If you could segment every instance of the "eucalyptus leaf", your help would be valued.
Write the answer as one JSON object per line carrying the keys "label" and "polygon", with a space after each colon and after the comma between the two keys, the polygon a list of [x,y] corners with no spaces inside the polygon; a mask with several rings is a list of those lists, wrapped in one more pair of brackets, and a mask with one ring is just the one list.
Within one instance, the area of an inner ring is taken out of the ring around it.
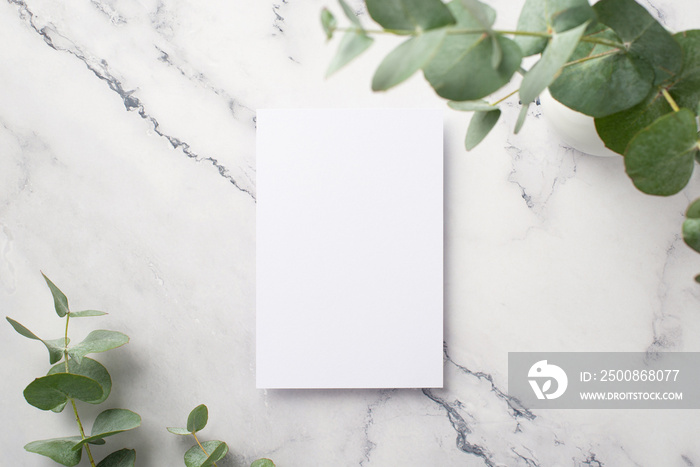
{"label": "eucalyptus leaf", "polygon": [[680,46],[683,54],[683,60],[681,70],[677,76],[673,79],[668,87],[668,91],[680,107],[685,107],[694,110],[697,115],[700,111],[700,30],[691,30],[678,33],[673,36]]}
{"label": "eucalyptus leaf", "polygon": [[667,196],[675,194],[685,187],[691,176],[693,170],[695,155],[698,150],[697,126],[694,112],[688,109],[682,109],[678,111],[661,117],[634,137],[628,146],[625,156],[625,164],[626,170],[636,187],[645,193],[654,195]]}
{"label": "eucalyptus leaf", "polygon": [[349,31],[344,34],[336,54],[330,63],[325,77],[328,77],[343,67],[370,47],[374,40],[368,36],[362,31]]}
{"label": "eucalyptus leaf", "polygon": [[84,310],[82,311],[74,312],[70,312],[69,315],[71,318],[86,317],[93,317],[106,315],[107,313],[101,311],[95,310]]}
{"label": "eucalyptus leaf", "polygon": [[587,26],[587,22],[577,27],[562,33],[554,33],[552,38],[542,55],[542,57],[530,70],[523,78],[520,89],[520,95],[522,103],[529,103],[535,100],[539,94],[547,88],[552,83],[562,67],[568,60],[574,51]]}
{"label": "eucalyptus leaf", "polygon": [[136,455],[135,450],[131,449],[121,449],[121,450],[114,452],[105,458],[97,464],[97,467],[134,467]]}
{"label": "eucalyptus leaf", "polygon": [[684,242],[691,248],[700,253],[700,199],[693,202],[688,208],[686,212],[686,219],[683,223],[682,230]]}
{"label": "eucalyptus leaf", "polygon": [[206,405],[202,404],[193,409],[190,413],[188,417],[187,424],[187,429],[190,433],[194,433],[199,431],[203,429],[206,425],[208,421],[208,409]]}
{"label": "eucalyptus leaf", "polygon": [[499,109],[488,111],[477,111],[472,117],[465,138],[465,148],[468,151],[474,148],[486,137],[496,124],[500,117],[501,113]]}
{"label": "eucalyptus leaf", "polygon": [[[68,364],[68,373],[85,376],[97,382],[101,387],[103,392],[101,396],[94,400],[84,401],[93,404],[98,404],[103,402],[107,399],[111,392],[112,383],[110,375],[106,368],[100,363],[95,360],[85,357],[79,365],[74,359],[69,359]],[[49,370],[48,375],[65,372],[65,362],[56,365]]]}
{"label": "eucalyptus leaf", "polygon": [[[579,25],[593,19],[595,15],[587,0],[526,0],[517,23],[517,30],[522,31],[550,34],[554,30],[561,32]],[[542,52],[547,45],[548,38],[544,37],[525,36],[517,35],[514,40],[525,56],[535,55]],[[555,28],[555,22],[559,16],[560,27]],[[565,23],[561,16],[566,12]]]}
{"label": "eucalyptus leaf", "polygon": [[46,347],[49,353],[50,360],[50,364],[54,364],[62,359],[64,354],[64,350],[70,340],[68,339],[62,338],[51,340],[44,340],[38,337],[27,328],[18,322],[8,317],[5,318],[19,334],[30,339],[37,340],[43,343]]}
{"label": "eucalyptus leaf", "polygon": [[608,148],[620,154],[624,154],[629,143],[635,135],[662,116],[672,112],[671,107],[658,89],[653,88],[643,101],[629,109],[601,118],[595,118],[595,126],[598,134]]}
{"label": "eucalyptus leaf", "polygon": [[461,3],[464,9],[469,12],[481,27],[489,31],[494,22],[492,15],[492,8],[483,3],[478,0],[461,0]]}
{"label": "eucalyptus leaf", "polygon": [[350,7],[345,0],[338,0],[341,7],[346,17],[358,28],[362,28],[361,24],[358,17],[355,13]]}
{"label": "eucalyptus leaf", "polygon": [[641,57],[652,65],[655,75],[653,84],[658,84],[674,76],[681,69],[682,51],[678,43],[648,11],[634,0],[602,0],[593,6],[599,21],[611,28],[626,45],[630,54]]}
{"label": "eucalyptus leaf", "polygon": [[[492,69],[491,64],[491,59],[493,52],[493,41],[483,37],[472,43],[469,48],[451,45],[440,49],[435,57],[424,69],[425,76],[437,93],[443,98],[456,101],[480,99],[496,91],[509,82],[511,77],[520,66],[521,59],[520,50],[511,40],[498,35],[497,39],[503,52],[503,58],[498,69]],[[445,43],[452,38],[448,37]]]}
{"label": "eucalyptus leaf", "polygon": [[24,392],[24,396],[29,404],[43,410],[51,410],[65,403],[68,398],[72,399],[76,399],[87,402],[96,400],[102,397],[103,393],[103,389],[97,381],[85,376],[66,373],[56,373],[36,379],[25,388]]}
{"label": "eucalyptus leaf", "polygon": [[366,0],[367,9],[371,17],[385,29],[399,32],[424,31],[454,24],[455,20],[450,11],[441,0]]}
{"label": "eucalyptus leaf", "polygon": [[[561,74],[549,87],[551,95],[560,102],[576,111],[598,118],[604,117],[632,107],[642,101],[650,92],[654,78],[654,70],[647,61],[622,49],[606,45],[581,41],[571,57],[571,65],[564,67]],[[600,26],[596,31],[584,37],[616,42],[621,42],[611,29]]]}
{"label": "eucalyptus leaf", "polygon": [[208,441],[201,444],[208,454],[205,454],[199,446],[194,446],[185,453],[184,459],[187,467],[207,467],[220,460],[228,453],[228,447],[225,442],[217,441]]}
{"label": "eucalyptus leaf", "polygon": [[101,439],[130,430],[137,428],[141,425],[141,418],[138,414],[126,409],[108,409],[99,414],[96,418],[91,431],[91,435],[77,443],[73,449],[79,449],[85,444],[93,440]]}
{"label": "eucalyptus leaf", "polygon": [[683,222],[682,229],[682,233],[684,242],[691,248],[696,251],[700,253],[700,219],[687,219]]}
{"label": "eucalyptus leaf", "polygon": [[187,435],[191,435],[192,433],[185,428],[177,427],[167,427],[167,429],[170,433],[183,436]]}
{"label": "eucalyptus leaf", "polygon": [[93,353],[101,353],[124,345],[129,342],[129,337],[122,333],[116,331],[102,330],[96,330],[89,333],[87,337],[80,343],[75,346],[68,349],[68,354],[79,363],[85,355]]}
{"label": "eucalyptus leaf", "polygon": [[497,109],[497,107],[483,100],[478,100],[474,101],[449,101],[448,106],[454,110],[461,111],[484,111],[489,112]]}
{"label": "eucalyptus leaf", "polygon": [[560,11],[552,15],[552,28],[554,32],[561,33],[579,26],[585,23],[589,23],[588,30],[593,30],[595,25],[597,22],[595,13],[591,6],[586,3]]}
{"label": "eucalyptus leaf", "polygon": [[478,0],[461,0],[463,8],[471,14],[471,15],[487,33],[492,46],[491,65],[492,69],[497,69],[501,64],[503,57],[503,52],[496,35],[491,28],[493,21],[491,13],[491,8]]}
{"label": "eucalyptus leaf", "polygon": [[426,65],[432,59],[448,33],[445,27],[423,33],[409,39],[404,42],[386,56],[375,72],[372,83],[372,90],[377,91],[384,91],[404,81]]}
{"label": "eucalyptus leaf", "polygon": [[[654,87],[643,101],[631,108],[603,118],[594,119],[597,131],[607,147],[616,152],[623,154],[629,143],[635,135],[661,117],[673,111],[671,107],[660,91],[659,87]],[[675,34],[674,38],[680,45],[683,51],[683,62],[681,70],[673,79],[661,86],[666,88],[673,99],[679,106],[694,109],[697,115],[697,107],[700,100],[700,30],[693,30]]]}
{"label": "eucalyptus leaf", "polygon": [[[502,58],[499,67],[495,69],[491,67],[495,41],[485,34],[448,34],[434,57],[423,70],[426,78],[440,96],[449,100],[464,101],[481,99],[499,89],[507,83],[520,66],[522,55],[518,46],[511,40],[499,35],[494,36],[502,52]],[[458,22],[456,28],[461,29],[482,29],[481,23],[466,10],[459,0],[455,0],[447,5]],[[495,12],[487,7],[490,23],[495,19]]]}
{"label": "eucalyptus leaf", "polygon": [[54,302],[55,310],[59,317],[65,317],[69,310],[68,302],[66,297],[56,285],[42,272],[42,276],[43,276],[52,294]]}
{"label": "eucalyptus leaf", "polygon": [[700,199],[696,199],[693,203],[690,204],[686,211],[686,217],[692,219],[700,219]]}
{"label": "eucalyptus leaf", "polygon": [[23,447],[26,451],[42,455],[50,458],[59,464],[70,467],[77,465],[81,461],[82,450],[73,450],[73,448],[81,439],[78,435],[71,437],[50,439],[31,442]]}
{"label": "eucalyptus leaf", "polygon": [[250,467],[275,467],[275,465],[273,461],[269,459],[265,458],[255,460]]}
{"label": "eucalyptus leaf", "polygon": [[326,8],[323,8],[321,14],[321,23],[325,34],[328,40],[332,39],[334,33],[337,27],[337,21],[333,14]]}
{"label": "eucalyptus leaf", "polygon": [[514,132],[516,134],[518,134],[522,128],[526,119],[530,103],[527,103],[523,102],[515,125]]}

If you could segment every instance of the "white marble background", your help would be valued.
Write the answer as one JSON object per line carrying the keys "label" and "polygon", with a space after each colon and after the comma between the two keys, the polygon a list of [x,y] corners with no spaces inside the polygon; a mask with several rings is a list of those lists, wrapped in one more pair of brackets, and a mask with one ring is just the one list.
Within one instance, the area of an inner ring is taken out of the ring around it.
{"label": "white marble background", "polygon": [[[317,18],[324,4],[341,16],[334,0],[251,0],[194,2],[181,0],[0,0],[0,308],[44,337],[59,337],[62,332],[40,269],[65,291],[74,309],[97,308],[111,313],[105,318],[72,322],[71,335],[78,340],[97,326],[130,334],[130,345],[98,357],[112,371],[114,390],[104,407],[80,407],[86,420],[106,407],[127,407],[143,416],[143,427],[94,449],[97,459],[123,446],[136,448],[138,466],[177,466],[191,443],[166,432],[164,427],[183,424],[190,409],[202,402],[210,407],[210,422],[202,438],[226,440],[232,451],[221,466],[245,466],[258,457],[269,456],[280,466],[700,466],[698,411],[530,411],[507,400],[507,351],[700,351],[700,287],[691,280],[700,269],[700,256],[688,250],[678,234],[688,200],[700,196],[697,176],[685,192],[665,200],[638,193],[623,173],[621,160],[594,158],[563,146],[533,108],[522,134],[512,136],[517,100],[485,143],[469,154],[461,146],[468,117],[446,109],[446,182],[445,386],[444,390],[262,391],[254,388],[255,154],[255,110],[266,107],[445,107],[419,76],[385,94],[370,93],[371,73],[395,41],[382,37],[366,55],[328,81],[322,75],[338,43],[326,44]],[[72,415],[40,412],[24,402],[22,388],[47,369],[46,350],[0,325],[1,397],[0,466],[46,466],[55,464],[22,449],[31,440],[74,434]],[[697,0],[643,0],[672,31],[700,26]],[[491,0],[503,27],[513,27],[523,0]],[[360,2],[353,3],[366,22]]]}

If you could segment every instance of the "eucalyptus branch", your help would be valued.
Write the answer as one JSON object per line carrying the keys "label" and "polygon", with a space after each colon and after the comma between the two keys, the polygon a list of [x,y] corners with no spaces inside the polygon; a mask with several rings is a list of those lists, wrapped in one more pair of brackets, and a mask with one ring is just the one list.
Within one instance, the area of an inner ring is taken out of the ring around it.
{"label": "eucalyptus branch", "polygon": [[[76,421],[78,425],[82,440],[86,438],[83,426],[78,413],[76,405],[74,399],[70,399],[71,404],[73,409]],[[87,455],[91,466],[95,467],[95,462],[93,457],[88,442],[84,446]]]}
{"label": "eucalyptus branch", "polygon": [[493,106],[495,106],[506,100],[514,95],[519,92],[519,89],[517,89],[513,91],[500,99],[496,101],[491,104]]}
{"label": "eucalyptus branch", "polygon": [[[43,340],[23,325],[8,317],[8,321],[17,332],[24,337],[42,342],[49,351],[49,362],[52,366],[46,375],[35,379],[24,390],[25,401],[39,410],[61,412],[70,403],[80,435],[33,441],[25,445],[25,450],[48,457],[62,465],[71,466],[79,464],[85,448],[90,466],[97,467],[89,444],[122,432],[136,428],[141,425],[141,416],[127,409],[109,409],[98,414],[92,425],[92,432],[87,436],[77,407],[76,400],[98,405],[107,399],[111,391],[111,378],[106,368],[97,361],[86,357],[87,354],[105,352],[128,343],[129,337],[117,331],[99,330],[91,331],[82,343],[69,347],[68,329],[71,318],[95,317],[106,314],[98,310],[70,311],[67,298],[59,288],[44,275],[45,280],[53,297],[55,311],[60,318],[66,318],[61,339]],[[109,454],[98,465],[111,466],[134,467],[135,451],[130,449],[122,449]]]}
{"label": "eucalyptus branch", "polygon": [[[481,28],[474,29],[454,28],[447,28],[447,35],[463,35],[488,34],[493,33],[507,35],[533,37],[548,39],[552,38],[554,34],[544,32],[513,30],[492,30]],[[387,35],[416,36],[421,35],[424,31],[416,30],[384,29],[364,29],[356,27],[339,27],[334,30],[341,32],[359,32],[372,35]],[[583,36],[580,40],[584,42],[608,46],[620,50],[625,48],[624,44],[609,40],[599,38]]]}
{"label": "eucalyptus branch", "polygon": [[[201,449],[208,458],[210,455],[204,447],[198,438],[195,431],[191,434],[194,436],[195,440]],[[216,463],[214,462],[213,461],[213,466],[218,467]]]}

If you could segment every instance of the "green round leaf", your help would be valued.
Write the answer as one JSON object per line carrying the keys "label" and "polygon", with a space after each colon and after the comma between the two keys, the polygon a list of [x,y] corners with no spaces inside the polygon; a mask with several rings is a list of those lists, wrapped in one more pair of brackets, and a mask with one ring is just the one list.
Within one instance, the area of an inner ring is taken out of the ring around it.
{"label": "green round leaf", "polygon": [[141,424],[141,418],[138,414],[126,409],[110,409],[104,411],[97,416],[93,425],[90,436],[80,441],[73,449],[79,449],[83,445],[97,439],[102,439],[126,431],[139,427]]}
{"label": "green round leaf", "polygon": [[673,111],[661,93],[657,89],[653,89],[643,101],[629,109],[601,118],[595,118],[595,124],[597,132],[608,148],[620,154],[624,154],[629,143],[635,135],[662,116]]}
{"label": "green round leaf", "polygon": [[611,28],[626,45],[630,54],[641,57],[651,65],[655,76],[652,83],[658,84],[675,75],[681,69],[682,55],[681,47],[654,17],[643,7],[633,0],[602,0],[593,7],[600,22]]}
{"label": "green round leaf", "polygon": [[455,20],[449,10],[441,0],[366,0],[367,9],[371,17],[384,28],[390,30],[408,31],[421,30],[428,30],[454,24]]}
{"label": "green round leaf", "polygon": [[686,212],[686,219],[682,225],[683,239],[687,245],[696,251],[700,252],[700,198],[691,203]]}
{"label": "green round leaf", "polygon": [[430,62],[446,36],[447,30],[443,28],[424,33],[409,39],[401,44],[386,56],[374,74],[372,85],[373,91],[381,91],[386,90],[406,80],[416,72]]}
{"label": "green round leaf", "polygon": [[24,392],[24,396],[29,404],[43,410],[50,410],[64,404],[68,398],[84,401],[93,401],[102,397],[103,393],[103,388],[98,382],[86,376],[64,373],[57,373],[36,379],[25,388]]}
{"label": "green round leaf", "polygon": [[491,111],[480,111],[475,113],[471,118],[465,139],[465,148],[468,151],[476,147],[488,134],[496,124],[501,114],[500,110],[496,109]]}
{"label": "green round leaf", "polygon": [[[526,0],[517,23],[517,29],[521,31],[548,33],[555,29],[554,24],[556,18],[560,17],[559,22],[563,21],[562,14],[567,11],[567,23],[556,29],[558,31],[563,31],[584,23],[594,18],[594,14],[587,0]],[[525,56],[535,55],[542,52],[547,44],[547,38],[528,36],[516,36],[514,40]],[[577,15],[572,21],[572,12]]]}
{"label": "green round leaf", "polygon": [[480,99],[496,91],[509,82],[512,76],[520,66],[522,56],[519,48],[513,41],[502,36],[497,36],[497,41],[502,51],[502,61],[497,69],[492,68],[491,63],[494,50],[494,41],[485,36],[459,36],[451,35],[446,38],[434,57],[424,69],[424,75],[434,89],[441,97],[455,101],[463,101]]}
{"label": "green round leaf", "polygon": [[135,450],[131,449],[122,449],[111,454],[102,460],[96,467],[134,467],[136,455]]}
{"label": "green round leaf", "polygon": [[167,427],[167,429],[170,433],[183,436],[193,434],[185,428],[177,427]]}
{"label": "green round leaf", "polygon": [[676,112],[663,116],[632,139],[625,155],[625,164],[626,170],[636,187],[645,193],[654,195],[667,196],[674,194],[683,189],[689,180],[693,170],[695,154],[698,150],[697,127],[694,113],[686,108]]}
{"label": "green round leaf", "polygon": [[200,447],[196,445],[191,448],[185,453],[184,459],[187,467],[207,467],[220,460],[228,453],[228,447],[225,442],[217,441],[208,441],[201,444],[209,455],[204,453]]}
{"label": "green round leaf", "polygon": [[203,429],[206,425],[208,421],[208,409],[206,405],[202,404],[193,409],[190,413],[188,417],[187,424],[187,429],[190,433],[194,433],[199,431]]}
{"label": "green round leaf", "polygon": [[693,203],[690,204],[686,211],[686,217],[690,219],[700,219],[700,199],[696,199]]}
{"label": "green round leaf", "polygon": [[[631,108],[603,118],[596,118],[595,123],[597,131],[607,147],[616,152],[623,154],[634,136],[662,116],[672,112],[672,108],[663,96],[659,88],[655,86],[643,101]],[[674,38],[681,46],[683,53],[683,60],[681,71],[669,81],[661,86],[666,88],[671,96],[679,106],[691,109],[698,113],[698,105],[700,101],[700,30],[693,30],[675,34]]]}
{"label": "green round leaf", "polygon": [[671,82],[669,86],[669,92],[679,106],[695,110],[696,114],[700,111],[700,30],[691,30],[678,33],[673,36],[676,41],[680,44],[683,55],[683,60],[681,70],[678,75]]}
{"label": "green round leaf", "polygon": [[349,31],[343,35],[338,51],[330,63],[325,76],[328,77],[343,67],[366,50],[372,44],[374,40],[361,31]]}
{"label": "green round leaf", "polygon": [[[451,34],[447,35],[433,58],[423,69],[425,77],[440,96],[455,101],[464,101],[481,99],[504,86],[520,66],[522,54],[518,46],[511,40],[499,35],[492,36],[481,33],[471,34]],[[462,30],[485,30],[482,21],[493,24],[496,15],[494,10],[484,5],[480,9],[486,18],[476,18],[469,10],[465,8],[460,0],[454,0],[447,5],[457,21],[456,26],[448,28]],[[495,48],[496,43],[500,51],[500,64],[495,69],[492,65],[494,58]]]}
{"label": "green round leaf", "polygon": [[60,464],[71,467],[76,465],[81,461],[82,450],[72,450],[80,440],[80,436],[73,436],[75,437],[57,438],[31,442],[24,446],[24,449],[30,452],[39,454],[50,458]]}
{"label": "green round leaf", "polygon": [[[94,380],[102,387],[103,392],[101,396],[94,400],[84,401],[93,404],[98,404],[103,402],[107,399],[111,392],[112,383],[110,375],[106,368],[100,363],[95,360],[88,358],[83,358],[79,365],[73,358],[68,361],[69,373],[85,376]],[[48,374],[65,373],[65,363],[61,363],[56,365],[49,370]]]}
{"label": "green round leaf", "polygon": [[275,465],[273,461],[269,459],[265,458],[255,460],[250,467],[275,467]]}
{"label": "green round leaf", "polygon": [[[563,68],[561,74],[549,87],[551,95],[560,102],[576,111],[598,118],[613,114],[632,107],[644,99],[650,92],[654,78],[654,71],[650,64],[641,58],[610,46],[581,42],[570,59],[574,64]],[[609,28],[597,31],[589,36],[610,41],[621,41]]]}
{"label": "green round leaf", "polygon": [[687,219],[683,222],[682,229],[683,239],[686,244],[695,251],[700,252],[700,219],[695,218],[693,219]]}

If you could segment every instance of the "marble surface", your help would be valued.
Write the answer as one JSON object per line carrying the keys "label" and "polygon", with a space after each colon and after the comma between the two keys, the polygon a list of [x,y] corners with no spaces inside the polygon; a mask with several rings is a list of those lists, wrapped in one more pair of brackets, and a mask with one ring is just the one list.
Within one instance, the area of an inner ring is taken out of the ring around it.
{"label": "marble surface", "polygon": [[[143,427],[94,450],[98,459],[117,447],[133,446],[140,466],[178,465],[191,442],[167,433],[164,427],[183,424],[190,409],[202,402],[210,407],[210,422],[201,437],[226,440],[232,451],[221,466],[243,466],[264,455],[284,466],[334,465],[339,466],[700,466],[698,411],[528,410],[507,397],[507,353],[511,351],[700,351],[700,287],[691,280],[700,269],[700,257],[685,246],[679,235],[684,209],[700,192],[697,176],[686,191],[665,200],[639,194],[625,175],[620,158],[594,158],[564,146],[547,126],[535,105],[521,135],[511,134],[519,106],[511,101],[493,134],[477,149],[467,154],[461,146],[468,116],[445,109],[445,389],[436,390],[256,390],[254,381],[255,265],[255,111],[266,107],[445,107],[418,75],[388,93],[370,93],[371,74],[395,40],[381,37],[366,55],[328,81],[322,77],[338,42],[327,44],[317,20],[323,5],[340,12],[333,0],[266,0],[189,2],[182,0],[10,0],[0,2],[0,289],[1,310],[45,337],[59,337],[63,333],[39,270],[45,271],[68,296],[74,309],[97,308],[111,313],[98,321],[74,320],[70,332],[77,340],[96,326],[126,332],[132,342],[99,358],[112,372],[115,387],[105,407],[80,407],[86,420],[106,407],[128,407],[143,416]],[[22,388],[47,369],[46,350],[3,325],[0,329],[1,362],[2,466],[48,466],[54,463],[22,450],[28,441],[73,433],[72,415],[42,412],[24,403]],[[644,0],[644,5],[674,31],[700,25],[700,13],[694,0]],[[493,0],[501,26],[513,27],[522,1]],[[351,2],[367,22],[360,2]]]}

